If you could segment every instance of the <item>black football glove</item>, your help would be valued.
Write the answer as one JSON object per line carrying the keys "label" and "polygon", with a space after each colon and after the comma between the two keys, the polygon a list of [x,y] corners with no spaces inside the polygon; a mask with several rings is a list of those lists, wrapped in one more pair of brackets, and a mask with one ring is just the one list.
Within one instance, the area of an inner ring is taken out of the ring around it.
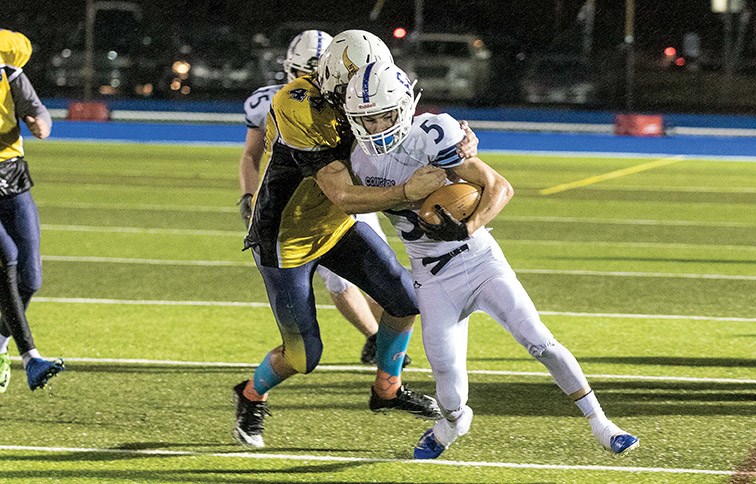
{"label": "black football glove", "polygon": [[246,228],[249,228],[250,220],[252,215],[251,202],[254,194],[249,193],[245,193],[240,199],[238,203],[240,209],[240,213]]}
{"label": "black football glove", "polygon": [[426,236],[434,240],[443,241],[456,241],[463,240],[469,237],[468,229],[465,223],[456,219],[442,206],[438,204],[434,206],[434,210],[441,221],[439,224],[431,224],[419,217],[419,223]]}

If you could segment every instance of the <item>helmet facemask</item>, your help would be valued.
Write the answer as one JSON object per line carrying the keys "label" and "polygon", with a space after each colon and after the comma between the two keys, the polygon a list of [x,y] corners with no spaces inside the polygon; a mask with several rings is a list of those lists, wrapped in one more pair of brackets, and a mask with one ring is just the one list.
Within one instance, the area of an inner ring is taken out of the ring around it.
{"label": "helmet facemask", "polygon": [[[410,131],[419,96],[415,97],[413,93],[416,81],[410,84],[405,73],[392,64],[378,62],[362,68],[349,84],[345,106],[346,114],[353,132],[361,148],[369,155],[387,154],[399,147]],[[396,113],[393,124],[380,132],[370,133],[366,126],[372,127],[376,123],[384,121],[386,113]]]}

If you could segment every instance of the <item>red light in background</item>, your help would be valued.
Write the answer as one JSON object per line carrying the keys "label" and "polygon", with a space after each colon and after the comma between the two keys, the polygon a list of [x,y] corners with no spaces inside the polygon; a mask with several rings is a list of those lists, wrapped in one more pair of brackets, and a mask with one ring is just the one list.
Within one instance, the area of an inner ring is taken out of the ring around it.
{"label": "red light in background", "polygon": [[664,49],[664,55],[668,57],[673,57],[675,56],[677,52],[675,48],[670,46]]}
{"label": "red light in background", "polygon": [[405,28],[399,27],[395,29],[394,28],[393,35],[395,38],[400,39],[404,38],[407,34],[407,32]]}
{"label": "red light in background", "polygon": [[675,65],[679,66],[680,67],[684,66],[686,62],[684,58],[682,57],[680,57],[675,60]]}

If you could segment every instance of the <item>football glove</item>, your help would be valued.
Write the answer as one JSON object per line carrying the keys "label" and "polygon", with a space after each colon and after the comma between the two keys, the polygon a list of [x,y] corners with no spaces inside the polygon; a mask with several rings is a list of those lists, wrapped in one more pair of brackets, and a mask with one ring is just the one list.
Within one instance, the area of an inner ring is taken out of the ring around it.
{"label": "football glove", "polygon": [[237,204],[240,209],[240,213],[246,228],[249,228],[250,220],[252,215],[251,202],[254,194],[249,193],[245,193],[240,199]]}
{"label": "football glove", "polygon": [[441,221],[439,224],[431,224],[420,218],[418,219],[421,229],[425,232],[426,236],[434,240],[443,241],[457,241],[467,239],[469,235],[466,223],[460,221],[455,218],[442,206],[438,204],[434,206],[434,210]]}

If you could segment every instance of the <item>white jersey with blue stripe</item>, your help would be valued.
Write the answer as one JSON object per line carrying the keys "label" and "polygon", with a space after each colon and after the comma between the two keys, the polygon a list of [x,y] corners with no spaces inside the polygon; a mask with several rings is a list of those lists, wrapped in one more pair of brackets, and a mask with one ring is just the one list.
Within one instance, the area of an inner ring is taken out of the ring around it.
{"label": "white jersey with blue stripe", "polygon": [[[464,137],[464,133],[457,121],[447,114],[436,115],[427,113],[415,117],[407,137],[398,148],[388,154],[368,155],[358,145],[353,151],[350,159],[353,172],[362,185],[384,187],[395,186],[406,182],[415,171],[424,166],[430,165],[448,169],[461,165],[464,161],[457,155],[456,146]],[[384,211],[396,230],[399,237],[405,245],[408,254],[412,259],[445,254],[459,247],[463,242],[440,242],[427,238],[419,227],[418,220],[418,212],[421,202],[411,207]],[[478,231],[472,237],[479,235]]]}
{"label": "white jersey with blue stripe", "polygon": [[248,97],[244,103],[245,119],[245,125],[250,129],[254,128],[265,129],[267,115],[270,109],[273,96],[285,85],[283,84],[260,87]]}

